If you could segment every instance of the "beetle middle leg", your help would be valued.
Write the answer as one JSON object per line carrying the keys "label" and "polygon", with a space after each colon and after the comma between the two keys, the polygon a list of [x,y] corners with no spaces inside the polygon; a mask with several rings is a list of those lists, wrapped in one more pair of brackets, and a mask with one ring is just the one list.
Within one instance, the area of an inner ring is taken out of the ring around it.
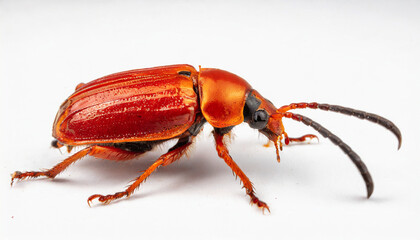
{"label": "beetle middle leg", "polygon": [[104,195],[96,194],[89,197],[87,201],[89,206],[91,202],[95,199],[102,203],[107,204],[114,200],[124,197],[129,197],[140,185],[144,180],[150,176],[155,170],[161,166],[166,166],[174,162],[182,157],[188,151],[188,147],[192,144],[194,136],[188,136],[179,139],[176,145],[169,149],[168,152],[160,157],[147,169],[138,177],[134,180],[132,184],[125,189],[124,191],[115,193],[116,194]]}
{"label": "beetle middle leg", "polygon": [[50,169],[45,171],[39,171],[21,172],[17,171],[12,174],[11,186],[15,180],[23,180],[29,178],[35,178],[43,176],[50,178],[54,178],[60,173],[73,163],[87,155],[93,156],[99,158],[111,160],[127,160],[132,159],[144,153],[146,151],[137,151],[137,152],[125,150],[117,147],[111,146],[104,146],[94,145],[83,149],[78,152],[67,158]]}
{"label": "beetle middle leg", "polygon": [[266,208],[270,212],[268,205],[264,202],[260,200],[256,197],[254,189],[252,183],[249,179],[245,174],[234,161],[230,155],[228,150],[223,140],[224,137],[227,132],[223,131],[223,129],[218,129],[216,128],[213,133],[215,139],[216,145],[216,149],[220,158],[224,159],[227,165],[231,168],[235,175],[239,177],[242,182],[247,194],[251,199],[251,203],[256,205],[264,211]]}

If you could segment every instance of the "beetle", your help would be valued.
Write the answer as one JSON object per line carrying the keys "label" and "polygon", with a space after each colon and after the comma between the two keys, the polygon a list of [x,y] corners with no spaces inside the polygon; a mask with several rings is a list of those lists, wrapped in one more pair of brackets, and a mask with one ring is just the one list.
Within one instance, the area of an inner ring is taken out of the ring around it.
{"label": "beetle", "polygon": [[58,148],[66,146],[69,153],[75,145],[86,147],[48,170],[24,172],[15,171],[12,175],[11,185],[16,180],[41,177],[54,178],[71,164],[88,155],[103,159],[123,161],[135,158],[151,150],[156,146],[171,139],[177,139],[177,143],[162,155],[123,191],[107,195],[94,194],[87,199],[89,206],[94,199],[105,204],[123,197],[129,197],[151,173],[159,167],[169,165],[182,157],[192,145],[195,138],[207,122],[214,128],[212,132],[215,142],[217,153],[240,179],[252,203],[265,210],[269,210],[268,205],[256,196],[252,183],[231,157],[225,142],[234,127],[244,122],[264,135],[274,144],[278,162],[283,145],[292,142],[302,142],[317,136],[309,134],[296,138],[289,137],[285,131],[282,119],[287,118],[300,122],[313,128],[324,137],[329,139],[347,155],[359,170],[367,188],[367,198],[371,197],[374,187],[372,178],[366,166],[355,152],[337,136],[318,123],[307,117],[289,111],[291,110],[308,108],[340,113],[368,120],[384,127],[393,133],[398,138],[398,150],[401,146],[402,138],[400,130],[390,121],[378,115],[341,106],[316,103],[294,103],[277,108],[242,78],[230,72],[213,68],[200,68],[198,72],[193,66],[183,64],[125,71],[109,75],[84,84],[77,85],[75,92],[68,97],[60,107],[54,121],[52,135],[55,139],[51,146]]}

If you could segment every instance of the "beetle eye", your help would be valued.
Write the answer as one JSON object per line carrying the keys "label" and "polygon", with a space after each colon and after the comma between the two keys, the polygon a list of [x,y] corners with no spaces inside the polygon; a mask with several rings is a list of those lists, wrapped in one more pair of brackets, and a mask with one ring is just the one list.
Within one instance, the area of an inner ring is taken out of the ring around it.
{"label": "beetle eye", "polygon": [[251,123],[250,124],[251,127],[257,129],[261,129],[265,127],[267,125],[269,117],[267,112],[263,109],[261,110],[257,110],[259,111],[254,112]]}

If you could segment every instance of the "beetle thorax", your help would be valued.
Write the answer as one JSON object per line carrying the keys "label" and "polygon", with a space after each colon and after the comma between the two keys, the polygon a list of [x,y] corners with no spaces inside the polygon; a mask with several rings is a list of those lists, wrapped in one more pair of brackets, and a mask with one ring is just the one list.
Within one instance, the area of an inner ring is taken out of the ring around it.
{"label": "beetle thorax", "polygon": [[220,128],[228,127],[238,125],[244,121],[243,110],[248,92],[253,88],[249,85],[245,80],[238,76],[229,72],[223,70],[210,68],[200,69],[198,82],[200,98],[200,105],[203,115],[206,119],[213,127]]}

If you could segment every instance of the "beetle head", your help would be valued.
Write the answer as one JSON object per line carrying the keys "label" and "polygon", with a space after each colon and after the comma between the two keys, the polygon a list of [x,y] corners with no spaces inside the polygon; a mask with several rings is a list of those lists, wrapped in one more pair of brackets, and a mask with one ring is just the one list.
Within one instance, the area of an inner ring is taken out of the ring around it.
{"label": "beetle head", "polygon": [[276,148],[277,160],[280,161],[279,152],[282,148],[281,140],[282,140],[284,136],[287,143],[287,135],[284,131],[281,115],[280,117],[277,110],[273,104],[268,100],[263,97],[255,90],[251,90],[248,94],[243,111],[244,118],[244,122],[247,122],[251,128],[257,129],[261,133],[265,135],[269,140],[273,142]]}
{"label": "beetle head", "polygon": [[287,142],[287,135],[285,134],[282,122],[282,116],[278,114],[277,110],[273,104],[262,96],[247,83],[244,79],[234,74],[223,70],[211,68],[200,68],[198,82],[201,110],[205,118],[213,127],[220,128],[232,127],[247,121],[250,127],[258,130],[276,145],[277,159],[279,160],[279,152],[281,149],[281,141],[283,137],[286,137],[285,141]]}

